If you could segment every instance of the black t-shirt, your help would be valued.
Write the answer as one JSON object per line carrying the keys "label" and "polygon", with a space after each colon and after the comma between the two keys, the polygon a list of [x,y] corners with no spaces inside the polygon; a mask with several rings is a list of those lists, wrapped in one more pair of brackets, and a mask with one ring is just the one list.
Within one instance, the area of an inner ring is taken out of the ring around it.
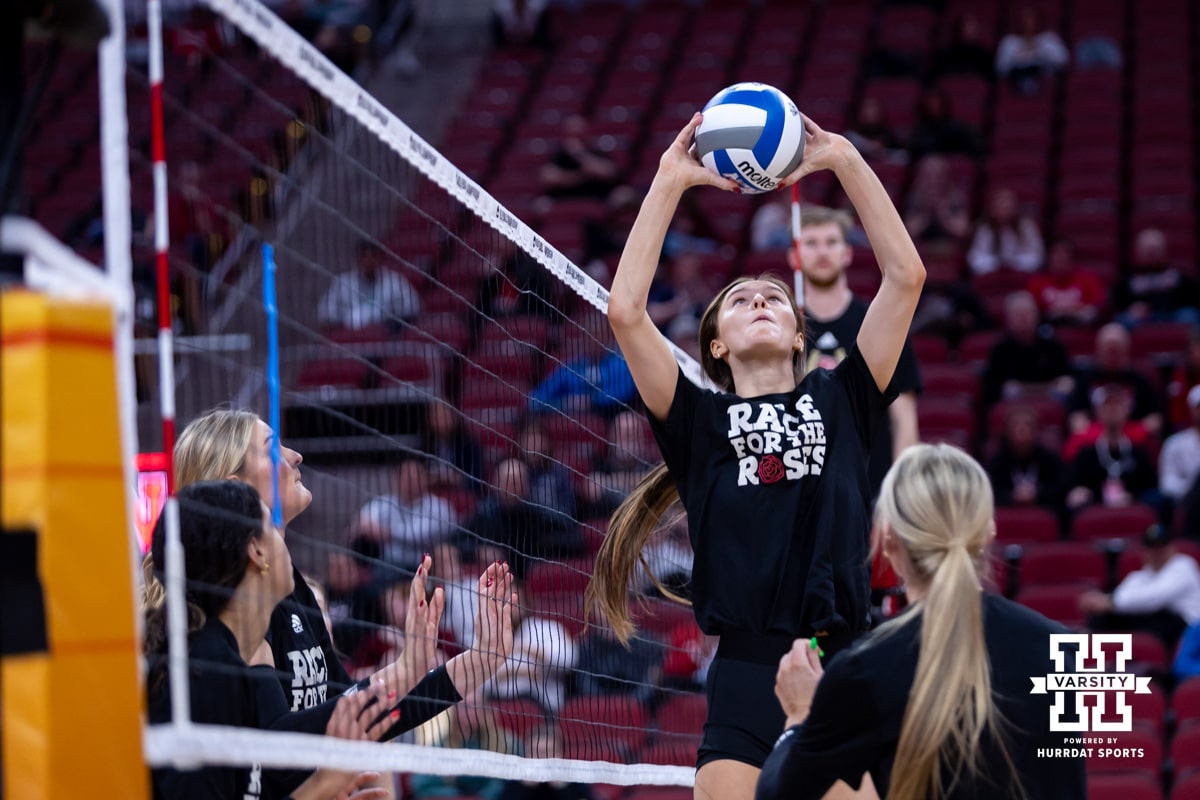
{"label": "black t-shirt", "polygon": [[818,632],[864,631],[869,625],[869,489],[867,460],[872,422],[881,415],[889,399],[880,391],[856,346],[835,370],[817,369],[807,374],[793,392],[749,398],[699,389],[680,372],[669,413],[662,423],[650,414],[651,426],[688,515],[689,534],[695,554],[692,582],[694,612],[701,629],[710,634],[732,631],[809,637]]}
{"label": "black t-shirt", "polygon": [[[335,703],[321,704],[302,714],[286,714],[287,701],[269,669],[248,667],[240,655],[236,638],[218,618],[210,617],[202,628],[188,639],[190,716],[195,723],[264,729],[273,727],[296,732],[324,733]],[[224,799],[235,800],[283,797],[309,773],[296,773],[297,779],[288,788],[265,779],[264,770],[256,764],[249,767],[208,766],[198,770],[181,771],[169,768],[159,768],[152,771],[153,795],[158,800]],[[168,722],[171,718],[169,685],[165,679],[161,686],[152,687],[148,705],[148,720],[154,724]],[[286,725],[271,725],[282,720]]]}
{"label": "black t-shirt", "polygon": [[[919,611],[914,611],[911,620],[889,636],[871,637],[833,659],[819,684],[807,720],[783,734],[762,769],[755,800],[820,798],[839,779],[857,787],[862,774],[869,771],[880,797],[887,795],[902,722],[915,674],[920,637]],[[1031,678],[1059,672],[1050,657],[1049,634],[1068,632],[1066,628],[1001,597],[985,593],[982,602],[986,645],[989,653],[993,696],[1002,717],[1009,724],[1005,742],[1028,800],[1070,800],[1087,797],[1084,758],[1039,757],[1038,750],[1066,749],[1063,732],[1050,733],[1051,707],[1058,692],[1031,695]],[[945,798],[949,800],[1007,800],[1018,795],[1009,782],[1010,773],[994,740],[985,733],[983,759],[993,783],[964,777]]]}
{"label": "black t-shirt", "polygon": [[[300,711],[336,699],[353,685],[363,690],[368,686],[369,678],[354,684],[334,649],[319,606],[298,568],[294,568],[295,587],[292,594],[277,606],[271,618],[268,639],[272,646],[276,676],[286,698],[286,707],[278,709],[278,716],[296,716],[284,713]],[[382,740],[389,740],[427,721],[462,699],[443,665],[429,672],[396,706],[402,713],[398,722],[382,735]],[[292,724],[277,718],[265,720],[274,727],[286,727]]]}
{"label": "black t-shirt", "polygon": [[[818,367],[832,368],[842,361],[856,340],[869,304],[855,296],[842,315],[832,320],[820,321],[810,316],[806,318],[806,373]],[[883,479],[894,460],[890,416],[882,412],[873,423],[869,469],[872,497],[877,495]],[[889,395],[895,396],[906,393],[920,394],[923,389],[917,359],[907,337],[888,390]]]}
{"label": "black t-shirt", "polygon": [[336,697],[354,684],[335,652],[319,606],[299,569],[293,566],[295,586],[293,593],[278,605],[272,615],[268,634],[279,679],[291,711],[307,709]]}

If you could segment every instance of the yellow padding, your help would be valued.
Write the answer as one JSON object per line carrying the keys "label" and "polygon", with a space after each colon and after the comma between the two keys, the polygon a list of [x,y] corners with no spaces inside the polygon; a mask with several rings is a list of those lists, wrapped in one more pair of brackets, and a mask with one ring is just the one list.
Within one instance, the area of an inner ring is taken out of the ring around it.
{"label": "yellow padding", "polygon": [[110,308],[101,304],[67,301],[21,290],[0,295],[0,410],[0,473],[3,477],[3,528],[34,530],[38,537],[38,561],[45,602],[49,652],[6,657],[1,663],[4,796],[17,798],[114,797],[142,799],[149,795],[140,737],[144,701],[139,681],[130,537],[124,500]]}

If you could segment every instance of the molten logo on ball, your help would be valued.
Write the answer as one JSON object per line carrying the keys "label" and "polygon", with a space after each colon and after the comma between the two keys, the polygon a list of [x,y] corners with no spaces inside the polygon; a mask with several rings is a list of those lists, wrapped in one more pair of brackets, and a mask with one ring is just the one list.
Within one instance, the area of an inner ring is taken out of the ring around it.
{"label": "molten logo on ball", "polygon": [[746,193],[759,193],[776,189],[781,180],[797,168],[804,153],[804,131],[803,120],[795,104],[776,88],[760,83],[739,83],[720,91],[704,108],[702,121],[696,132],[696,154],[704,165],[718,174],[736,181]]}

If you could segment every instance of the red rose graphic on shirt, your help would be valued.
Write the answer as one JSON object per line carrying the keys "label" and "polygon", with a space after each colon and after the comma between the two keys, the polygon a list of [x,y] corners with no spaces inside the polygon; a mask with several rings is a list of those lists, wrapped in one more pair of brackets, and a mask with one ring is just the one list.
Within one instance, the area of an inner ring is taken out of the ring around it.
{"label": "red rose graphic on shirt", "polygon": [[761,458],[758,469],[758,475],[761,481],[765,484],[769,484],[777,482],[784,477],[784,468],[780,459],[774,455],[769,455]]}

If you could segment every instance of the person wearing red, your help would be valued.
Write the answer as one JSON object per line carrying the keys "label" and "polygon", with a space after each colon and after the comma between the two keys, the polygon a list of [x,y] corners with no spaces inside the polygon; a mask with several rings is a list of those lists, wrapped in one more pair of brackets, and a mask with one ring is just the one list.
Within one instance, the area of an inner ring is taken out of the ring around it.
{"label": "person wearing red", "polygon": [[1105,291],[1098,277],[1093,273],[1077,266],[1074,260],[1073,244],[1067,239],[1058,239],[1052,245],[1048,256],[1046,273],[1032,276],[1026,288],[1037,302],[1044,319],[1051,324],[1069,326],[1087,326],[1096,321],[1105,305]]}

